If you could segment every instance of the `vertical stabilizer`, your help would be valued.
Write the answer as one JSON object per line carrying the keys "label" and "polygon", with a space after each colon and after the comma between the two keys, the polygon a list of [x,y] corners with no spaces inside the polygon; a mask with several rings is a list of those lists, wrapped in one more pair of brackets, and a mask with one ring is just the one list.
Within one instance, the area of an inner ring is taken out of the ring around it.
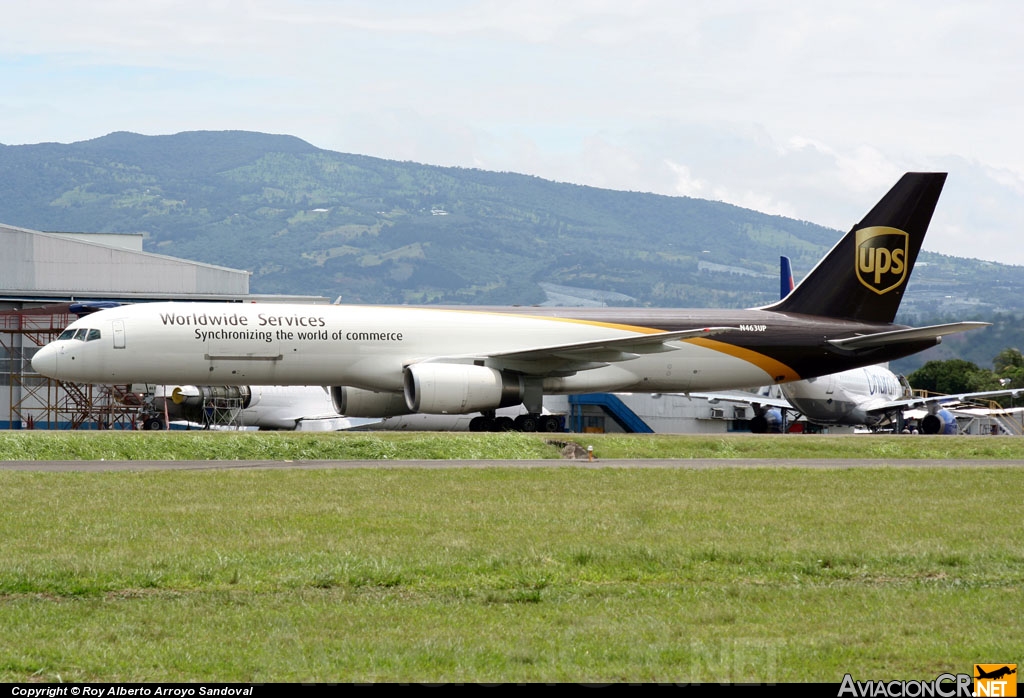
{"label": "vertical stabilizer", "polygon": [[786,256],[780,256],[780,299],[785,299],[794,288],[794,280],[790,258]]}
{"label": "vertical stabilizer", "polygon": [[946,173],[906,173],[877,204],[784,299],[765,309],[780,312],[807,314],[869,322],[893,323],[946,177]]}

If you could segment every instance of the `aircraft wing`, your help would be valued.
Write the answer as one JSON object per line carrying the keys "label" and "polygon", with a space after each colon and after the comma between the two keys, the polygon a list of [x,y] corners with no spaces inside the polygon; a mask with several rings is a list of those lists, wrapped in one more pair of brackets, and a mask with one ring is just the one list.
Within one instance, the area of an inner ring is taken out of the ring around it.
{"label": "aircraft wing", "polygon": [[917,397],[881,402],[865,410],[867,413],[875,414],[887,412],[897,409],[925,409],[933,407],[951,407],[955,405],[967,403],[973,400],[984,399],[991,399],[1008,396],[1016,398],[1024,394],[1024,389],[1006,389],[1002,390],[984,391],[924,397]]}
{"label": "aircraft wing", "polygon": [[945,335],[982,328],[992,323],[967,321],[967,322],[952,323],[918,328],[910,328],[865,335],[858,335],[846,338],[828,340],[830,344],[841,349],[858,350],[878,347],[896,343],[916,341],[926,339],[940,338]]}
{"label": "aircraft wing", "polygon": [[707,400],[711,405],[721,402],[737,403],[747,405],[769,406],[783,409],[796,410],[789,401],[781,397],[771,397],[744,391],[723,391],[714,393],[700,392],[687,393],[687,397]]}
{"label": "aircraft wing", "polygon": [[295,431],[314,431],[318,432],[351,430],[371,427],[381,422],[381,418],[355,418],[343,417],[336,414],[332,415],[312,416],[304,416],[297,419]]}
{"label": "aircraft wing", "polygon": [[498,352],[481,355],[460,355],[432,357],[420,362],[425,363],[464,363],[480,361],[491,367],[508,368],[535,375],[566,374],[605,366],[611,363],[631,360],[643,355],[674,350],[666,343],[693,338],[710,336],[739,329],[734,327],[707,327],[698,329],[640,335],[621,338],[596,340],[578,343],[545,346],[505,352]]}

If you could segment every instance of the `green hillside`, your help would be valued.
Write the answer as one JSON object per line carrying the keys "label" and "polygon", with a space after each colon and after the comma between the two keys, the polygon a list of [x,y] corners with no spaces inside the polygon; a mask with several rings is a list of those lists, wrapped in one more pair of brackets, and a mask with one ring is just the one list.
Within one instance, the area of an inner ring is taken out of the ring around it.
{"label": "green hillside", "polygon": [[[517,174],[432,166],[326,151],[290,136],[231,131],[152,136],[118,133],[80,143],[0,146],[0,223],[47,231],[143,232],[147,251],[253,271],[251,292],[320,295],[356,303],[553,304],[606,302],[617,305],[740,307],[767,303],[778,297],[778,256],[791,256],[799,279],[842,234],[821,226],[705,200],[609,190],[553,182]],[[999,312],[1012,319],[1024,310],[1024,268],[923,253],[902,311],[907,321],[953,313],[959,319],[983,319]],[[977,360],[986,365],[1004,345]]]}

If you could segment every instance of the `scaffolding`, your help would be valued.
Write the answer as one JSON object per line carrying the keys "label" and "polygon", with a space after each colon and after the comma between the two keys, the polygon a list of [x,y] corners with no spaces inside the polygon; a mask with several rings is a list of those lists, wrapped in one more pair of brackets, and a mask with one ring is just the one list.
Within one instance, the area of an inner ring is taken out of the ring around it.
{"label": "scaffolding", "polygon": [[0,310],[0,343],[4,356],[3,378],[9,387],[8,429],[135,429],[143,406],[141,398],[126,385],[96,385],[68,383],[41,376],[32,369],[31,358],[43,346],[56,339],[72,319],[67,303],[36,308]]}
{"label": "scaffolding", "polygon": [[214,401],[206,408],[207,422],[208,428],[235,430],[241,429],[240,415],[244,405],[244,399],[235,395],[230,397],[221,397]]}

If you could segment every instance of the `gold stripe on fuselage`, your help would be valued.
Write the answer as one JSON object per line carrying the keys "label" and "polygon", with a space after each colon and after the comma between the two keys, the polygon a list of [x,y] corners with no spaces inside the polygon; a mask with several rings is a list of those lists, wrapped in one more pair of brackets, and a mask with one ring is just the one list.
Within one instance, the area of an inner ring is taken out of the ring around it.
{"label": "gold stripe on fuselage", "polygon": [[759,367],[772,377],[774,382],[786,382],[800,380],[801,376],[784,363],[758,352],[731,344],[702,337],[681,340],[690,343],[738,358]]}

